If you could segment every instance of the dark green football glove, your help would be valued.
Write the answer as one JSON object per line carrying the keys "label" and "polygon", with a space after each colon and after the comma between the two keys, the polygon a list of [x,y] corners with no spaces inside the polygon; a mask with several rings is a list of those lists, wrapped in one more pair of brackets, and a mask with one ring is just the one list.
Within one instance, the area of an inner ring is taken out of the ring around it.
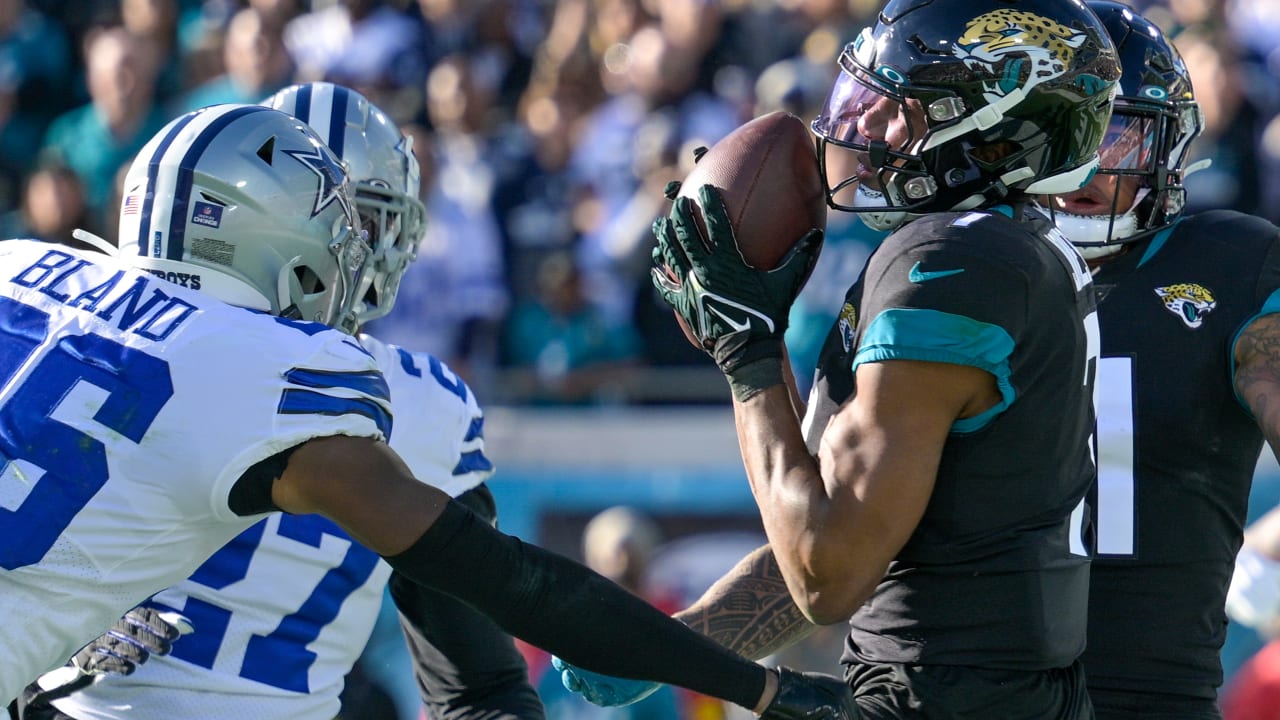
{"label": "dark green football glove", "polygon": [[690,197],[677,197],[669,216],[657,219],[652,230],[657,240],[651,279],[662,297],[684,321],[727,376],[739,401],[781,380],[780,364],[763,369],[758,360],[780,360],[783,354],[782,343],[790,309],[816,263],[825,235],[817,228],[801,237],[773,271],[751,268],[742,257],[724,204],[716,188],[705,184],[696,190],[708,236],[704,239],[694,218],[698,210]]}

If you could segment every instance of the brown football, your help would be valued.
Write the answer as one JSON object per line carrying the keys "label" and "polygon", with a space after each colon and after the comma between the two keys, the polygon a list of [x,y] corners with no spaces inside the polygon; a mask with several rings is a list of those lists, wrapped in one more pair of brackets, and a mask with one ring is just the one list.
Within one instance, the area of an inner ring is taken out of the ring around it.
{"label": "brown football", "polygon": [[[711,147],[682,183],[679,195],[690,197],[697,205],[697,188],[708,183],[718,190],[726,207],[739,249],[748,264],[759,269],[773,269],[799,239],[812,228],[825,229],[827,210],[824,188],[812,138],[804,122],[794,114],[778,111],[761,116],[742,125]],[[698,345],[686,324],[677,316],[688,340]]]}

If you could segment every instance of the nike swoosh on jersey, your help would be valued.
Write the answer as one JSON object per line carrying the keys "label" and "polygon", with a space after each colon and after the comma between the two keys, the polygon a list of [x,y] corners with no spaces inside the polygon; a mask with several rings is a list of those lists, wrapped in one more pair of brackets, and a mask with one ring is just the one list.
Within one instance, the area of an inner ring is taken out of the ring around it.
{"label": "nike swoosh on jersey", "polygon": [[909,272],[908,278],[911,283],[919,283],[954,275],[964,272],[964,268],[934,271],[922,271],[920,268],[921,263],[917,262],[912,267]]}

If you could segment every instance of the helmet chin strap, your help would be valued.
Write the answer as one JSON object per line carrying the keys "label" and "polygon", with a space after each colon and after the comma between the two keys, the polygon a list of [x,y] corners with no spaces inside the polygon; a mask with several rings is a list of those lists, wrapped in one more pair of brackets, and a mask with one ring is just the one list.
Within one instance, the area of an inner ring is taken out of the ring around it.
{"label": "helmet chin strap", "polygon": [[[908,213],[901,211],[889,211],[873,212],[859,212],[858,215],[867,226],[875,230],[886,231],[895,229],[904,223],[908,218]],[[856,186],[853,207],[858,208],[871,208],[884,207],[888,204],[883,193],[869,189],[863,183]]]}

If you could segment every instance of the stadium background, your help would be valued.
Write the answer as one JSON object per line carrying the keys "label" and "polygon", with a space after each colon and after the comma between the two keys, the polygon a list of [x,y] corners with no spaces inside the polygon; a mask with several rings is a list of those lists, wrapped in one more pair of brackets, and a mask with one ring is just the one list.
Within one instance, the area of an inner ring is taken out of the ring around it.
{"label": "stadium background", "polygon": [[[486,407],[488,448],[499,469],[492,482],[505,530],[581,559],[583,527],[596,512],[621,504],[651,517],[660,535],[651,586],[667,599],[695,594],[761,533],[738,456],[725,385],[703,354],[690,349],[647,285],[648,222],[664,209],[659,188],[688,171],[694,146],[710,144],[747,118],[780,108],[810,119],[824,95],[841,45],[872,18],[880,0],[102,0],[0,0],[0,237],[31,236],[62,243],[80,226],[114,241],[123,169],[153,132],[179,113],[216,102],[255,102],[294,82],[326,79],[359,89],[413,134],[421,162],[430,229],[393,314],[368,329],[386,340],[442,356],[469,381]],[[1133,3],[1172,35],[1188,61],[1208,126],[1192,153],[1215,164],[1188,180],[1193,211],[1226,206],[1280,223],[1280,4],[1272,0],[1143,0]],[[877,239],[848,217],[833,217],[823,260],[797,308],[787,340],[798,367],[808,366],[837,302]],[[380,624],[354,691],[383,687],[407,701],[402,717],[417,717],[394,622]],[[1266,453],[1254,486],[1253,517],[1280,501],[1280,469]],[[1229,675],[1262,643],[1256,635],[1233,626],[1223,658]],[[804,649],[803,660],[833,669],[832,637]],[[644,717],[643,712],[606,714],[557,704],[556,717]],[[682,698],[684,717],[720,718],[725,710]],[[372,694],[351,701],[344,717],[377,717]],[[545,659],[529,653],[536,674]]]}

